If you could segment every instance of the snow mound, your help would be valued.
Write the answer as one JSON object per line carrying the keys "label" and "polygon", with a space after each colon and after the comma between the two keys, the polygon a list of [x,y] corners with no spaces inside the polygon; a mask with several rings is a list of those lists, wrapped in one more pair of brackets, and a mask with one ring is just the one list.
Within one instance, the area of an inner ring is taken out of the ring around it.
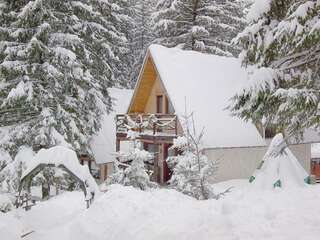
{"label": "snow mound", "polygon": [[21,224],[18,219],[13,216],[9,214],[5,214],[0,212],[0,236],[1,240],[16,240],[21,239]]}
{"label": "snow mound", "polygon": [[86,183],[88,188],[89,192],[94,192],[95,194],[99,193],[99,189],[95,181],[91,175],[87,166],[84,166],[80,164],[76,154],[73,150],[62,146],[56,146],[49,149],[41,149],[31,160],[27,162],[27,168],[23,172],[21,179],[22,179],[32,172],[35,168],[41,164],[48,164],[56,166],[56,167],[63,166],[73,173],[76,177],[80,179],[81,181]]}
{"label": "snow mound", "polygon": [[87,211],[83,212],[66,225],[64,229],[57,229],[44,237],[33,239],[46,240],[85,240],[89,239],[100,240],[126,239],[135,240],[177,240],[206,240],[217,239],[221,240],[242,239],[248,240],[259,239],[265,239],[274,240],[278,239],[287,240],[295,239],[295,236],[301,236],[305,239],[313,240],[318,238],[320,233],[319,224],[320,217],[313,213],[320,209],[316,199],[320,198],[319,186],[310,186],[310,188],[302,188],[280,191],[245,191],[241,189],[235,190],[224,198],[217,200],[198,201],[174,190],[163,189],[151,191],[140,191],[133,188],[114,185],[94,203]]}
{"label": "snow mound", "polygon": [[284,139],[282,134],[277,134],[272,140],[268,149],[262,161],[254,174],[250,179],[254,186],[260,189],[272,189],[277,187],[286,188],[305,186],[305,182],[309,176],[303,167],[302,167],[297,159],[290,150],[287,145]]}
{"label": "snow mound", "polygon": [[[129,187],[124,187],[117,185],[112,186],[94,202],[90,208],[85,210],[83,204],[79,204],[77,200],[80,196],[79,192],[64,193],[47,201],[38,204],[29,211],[16,212],[20,209],[0,215],[0,238],[6,240],[21,239],[10,237],[10,231],[12,234],[24,232],[20,225],[23,224],[24,229],[36,231],[24,239],[41,240],[120,240],[164,240],[195,240],[210,240],[214,239],[225,240],[255,240],[259,239],[278,240],[291,240],[301,236],[303,240],[314,240],[319,238],[320,232],[320,216],[314,213],[320,212],[320,206],[317,202],[320,197],[320,185],[310,185],[309,187],[288,189],[279,191],[261,191],[249,188],[253,191],[247,191],[246,185],[241,179],[218,184],[223,189],[234,186],[231,193],[219,200],[198,201],[174,190],[162,189],[151,191],[142,191]],[[15,215],[20,215],[19,219],[14,219]],[[216,190],[217,185],[213,185]]]}

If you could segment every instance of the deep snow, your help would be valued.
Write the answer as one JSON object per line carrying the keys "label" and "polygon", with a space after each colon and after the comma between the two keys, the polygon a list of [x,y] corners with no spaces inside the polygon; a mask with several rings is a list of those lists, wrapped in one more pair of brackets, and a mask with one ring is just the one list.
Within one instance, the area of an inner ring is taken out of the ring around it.
{"label": "deep snow", "polygon": [[24,239],[41,240],[100,240],[125,239],[136,240],[150,239],[154,240],[161,239],[204,240],[208,239],[229,240],[260,240],[264,239],[275,240],[291,240],[295,239],[316,240],[320,234],[320,216],[316,213],[320,212],[320,205],[317,201],[320,197],[320,185],[301,187],[284,190],[280,189],[269,191],[261,191],[251,188],[249,182],[242,180],[235,180],[221,183],[215,186],[218,191],[230,186],[234,186],[232,193],[219,200],[198,201],[172,190],[165,189],[143,192],[129,187],[113,186],[96,200],[90,208],[86,210],[81,193],[67,193],[37,205],[30,212],[14,211],[7,214],[0,214],[0,236],[5,236],[5,240],[16,240],[14,234],[4,235],[3,229],[21,231],[28,224],[27,229],[36,231]]}

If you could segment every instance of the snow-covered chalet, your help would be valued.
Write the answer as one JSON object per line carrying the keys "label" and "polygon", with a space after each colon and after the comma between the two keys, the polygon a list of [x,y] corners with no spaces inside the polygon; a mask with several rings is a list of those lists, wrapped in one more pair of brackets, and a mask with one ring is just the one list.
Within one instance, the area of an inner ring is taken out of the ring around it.
{"label": "snow-covered chalet", "polygon": [[[166,163],[167,157],[177,153],[169,148],[176,137],[183,134],[183,128],[181,124],[182,117],[187,113],[193,113],[196,126],[199,130],[204,128],[203,143],[205,147],[205,153],[209,158],[218,160],[219,165],[215,181],[220,181],[239,178],[249,178],[256,168],[266,151],[266,140],[260,129],[255,125],[232,116],[226,108],[230,103],[230,99],[243,85],[247,79],[246,71],[241,66],[238,59],[205,54],[173,48],[168,48],[157,45],[150,45],[140,75],[138,79],[127,111],[116,116],[116,151],[120,150],[126,146],[128,126],[134,124],[140,132],[140,139],[143,144],[144,149],[154,153],[154,164],[150,167],[153,172],[153,180],[164,184],[170,177],[171,172]],[[310,157],[311,142],[289,146],[305,169],[310,172]]]}

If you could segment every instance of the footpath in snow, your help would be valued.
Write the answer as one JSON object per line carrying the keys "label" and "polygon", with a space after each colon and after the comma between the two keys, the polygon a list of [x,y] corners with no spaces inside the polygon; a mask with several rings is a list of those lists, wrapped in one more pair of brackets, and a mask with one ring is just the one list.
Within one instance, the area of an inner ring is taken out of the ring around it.
{"label": "footpath in snow", "polygon": [[[109,191],[98,198],[89,209],[85,209],[82,193],[67,193],[40,204],[27,213],[14,211],[0,215],[0,235],[4,236],[1,232],[6,224],[6,229],[14,229],[18,231],[27,224],[27,228],[36,231],[24,239],[41,240],[106,240],[124,239],[137,240],[179,239],[186,240],[210,240],[214,239],[225,240],[260,240],[264,239],[273,240],[291,240],[295,239],[312,240],[320,239],[320,215],[320,205],[318,201],[320,197],[320,185],[315,185],[283,190],[281,189],[258,191],[242,180],[221,183],[215,186],[218,191],[234,185],[233,191],[223,199],[217,200],[198,201],[172,190],[163,189],[145,192],[134,189],[130,187],[112,186]],[[14,234],[8,234],[5,240],[16,240]]]}

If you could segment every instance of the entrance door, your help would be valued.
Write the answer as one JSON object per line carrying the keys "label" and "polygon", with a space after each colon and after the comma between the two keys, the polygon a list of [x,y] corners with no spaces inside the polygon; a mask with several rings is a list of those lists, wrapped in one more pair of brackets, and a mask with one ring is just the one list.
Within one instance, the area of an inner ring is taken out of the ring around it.
{"label": "entrance door", "polygon": [[316,176],[317,182],[320,180],[320,159],[312,159],[311,166],[311,174]]}
{"label": "entrance door", "polygon": [[143,146],[144,149],[153,155],[153,161],[151,161],[145,162],[145,167],[146,167],[151,180],[157,182],[159,182],[159,178],[158,173],[159,172],[158,167],[158,145],[149,143],[144,143]]}
{"label": "entrance door", "polygon": [[172,145],[173,144],[164,144],[164,149],[163,158],[164,156],[163,163],[163,182],[165,183],[169,180],[170,180],[172,173],[171,169],[168,166],[166,161],[168,157],[168,156],[172,156],[173,155],[168,152],[170,152],[169,149]]}

